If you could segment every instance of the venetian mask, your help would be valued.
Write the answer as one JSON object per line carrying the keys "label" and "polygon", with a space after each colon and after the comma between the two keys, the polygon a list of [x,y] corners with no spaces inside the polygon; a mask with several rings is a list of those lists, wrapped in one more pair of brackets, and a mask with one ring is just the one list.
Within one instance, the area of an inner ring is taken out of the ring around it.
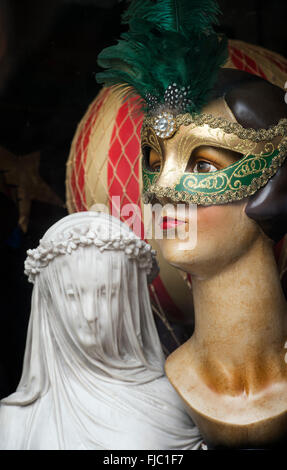
{"label": "venetian mask", "polygon": [[[176,203],[183,202],[204,205],[221,204],[240,200],[253,194],[268,182],[282,164],[285,158],[287,149],[287,119],[281,119],[278,124],[267,129],[256,129],[242,127],[236,120],[226,105],[224,99],[220,98],[206,106],[202,113],[196,115],[184,114],[173,115],[169,112],[169,119],[165,117],[166,113],[161,113],[157,116],[149,116],[145,118],[142,129],[142,139],[143,161],[142,167],[143,177],[143,194],[145,202],[151,202],[155,199],[166,198]],[[218,164],[200,165],[192,164],[192,157],[198,149],[205,147],[212,147],[219,151],[227,151],[234,155],[234,162],[225,165],[222,159]]]}
{"label": "venetian mask", "polygon": [[[141,2],[134,0],[124,15],[124,22],[129,24],[129,30],[122,35],[117,45],[103,50],[98,57],[98,64],[106,70],[97,75],[98,82],[115,86],[124,97],[134,93],[139,97],[139,105],[145,116],[142,128],[143,168],[144,202],[150,202],[156,197],[167,198],[173,202],[182,202],[206,205],[227,203],[249,197],[266,184],[282,164],[286,154],[287,123],[285,110],[281,108],[279,96],[279,111],[270,120],[263,106],[260,112],[268,117],[253,125],[252,118],[249,126],[239,120],[225,101],[224,78],[221,84],[219,75],[228,58],[228,48],[227,39],[215,31],[213,25],[217,23],[218,5],[214,2],[207,2],[198,7],[186,0],[172,3],[167,1],[155,2],[151,1]],[[225,166],[202,172],[190,168],[189,161],[194,151],[202,145],[236,153],[238,158]],[[253,79],[238,75],[233,83],[228,83],[227,92]],[[157,167],[152,166],[148,153],[152,154]],[[214,90],[219,85],[222,91],[214,95]],[[252,117],[254,100],[249,109]],[[249,95],[245,103],[253,99]]]}

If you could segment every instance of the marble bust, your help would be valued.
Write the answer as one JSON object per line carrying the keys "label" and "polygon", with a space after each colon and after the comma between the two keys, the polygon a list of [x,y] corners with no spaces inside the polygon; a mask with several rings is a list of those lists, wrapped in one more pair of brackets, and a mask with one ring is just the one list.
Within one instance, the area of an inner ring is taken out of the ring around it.
{"label": "marble bust", "polygon": [[198,430],[184,409],[179,398],[164,374],[164,358],[150,305],[147,278],[154,255],[149,245],[135,236],[125,224],[106,214],[94,212],[84,212],[70,215],[59,221],[46,232],[37,249],[29,250],[24,270],[34,284],[30,321],[28,331],[22,376],[16,392],[1,401],[0,412],[0,449],[74,449],[199,449],[202,440]]}

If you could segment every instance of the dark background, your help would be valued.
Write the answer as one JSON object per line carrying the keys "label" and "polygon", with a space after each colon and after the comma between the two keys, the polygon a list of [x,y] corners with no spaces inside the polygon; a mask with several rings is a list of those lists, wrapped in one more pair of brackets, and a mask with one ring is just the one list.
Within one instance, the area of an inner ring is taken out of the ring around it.
{"label": "dark background", "polygon": [[[76,126],[99,90],[94,76],[98,69],[95,59],[102,48],[115,42],[121,31],[120,16],[125,4],[116,0],[0,0],[0,145],[18,156],[41,150],[40,174],[58,196],[65,200],[65,165]],[[65,208],[33,201],[27,233],[23,233],[17,223],[19,210],[7,192],[0,191],[1,230],[0,235],[1,275],[0,320],[0,399],[14,391],[18,383],[21,371],[27,326],[30,310],[31,287],[23,273],[23,266],[26,250],[37,245],[40,238],[50,225],[68,213]],[[257,44],[287,56],[287,0],[260,1],[256,0],[218,0],[223,13],[220,28],[229,38],[238,39]]]}

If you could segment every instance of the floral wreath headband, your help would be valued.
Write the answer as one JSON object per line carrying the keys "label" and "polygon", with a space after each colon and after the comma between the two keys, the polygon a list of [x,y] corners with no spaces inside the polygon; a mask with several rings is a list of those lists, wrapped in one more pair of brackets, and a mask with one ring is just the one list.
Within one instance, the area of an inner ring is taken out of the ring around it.
{"label": "floral wreath headband", "polygon": [[[120,225],[115,227],[114,224],[103,230],[101,226],[95,227],[92,223],[75,227],[57,234],[51,239],[41,239],[38,247],[27,251],[27,257],[25,261],[25,273],[28,277],[29,282],[34,283],[37,275],[56,257],[62,255],[69,255],[75,251],[78,247],[95,246],[101,252],[108,250],[118,251],[122,251],[126,254],[128,258],[136,260],[139,268],[145,270],[148,276],[156,268],[157,264],[155,258],[156,253],[149,244],[137,237],[134,233],[129,230],[123,230]],[[67,217],[62,220],[80,215],[80,212]]]}
{"label": "floral wreath headband", "polygon": [[[283,163],[287,153],[287,119],[281,119],[278,124],[268,129],[261,129],[257,130],[243,127],[239,124],[223,118],[204,113],[193,116],[187,113],[174,115],[170,112],[162,112],[155,116],[147,115],[144,120],[141,133],[142,148],[147,147],[154,149],[160,156],[162,163],[160,171],[156,170],[152,171],[143,157],[142,163],[143,181],[143,198],[145,203],[153,202],[154,197],[166,197],[175,202],[193,203],[203,205],[222,204],[240,200],[254,194],[257,190],[265,185]],[[194,173],[185,171],[192,150],[199,145],[210,145],[239,152],[243,154],[242,158],[223,169],[208,173]],[[177,167],[173,172],[173,177],[168,179],[168,183],[161,184],[165,175],[165,166],[159,139],[171,139],[177,132],[181,126],[189,126],[190,132],[190,140],[186,136],[180,140],[177,149]]]}

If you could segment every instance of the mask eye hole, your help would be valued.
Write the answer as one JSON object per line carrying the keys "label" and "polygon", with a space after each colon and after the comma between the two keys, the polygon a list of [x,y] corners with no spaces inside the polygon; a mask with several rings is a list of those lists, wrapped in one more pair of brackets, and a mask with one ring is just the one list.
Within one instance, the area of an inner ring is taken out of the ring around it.
{"label": "mask eye hole", "polygon": [[212,172],[217,171],[217,168],[213,165],[207,161],[201,160],[200,160],[196,162],[193,168],[193,172],[196,173],[208,173]]}
{"label": "mask eye hole", "polygon": [[146,168],[150,171],[159,172],[161,167],[161,158],[159,154],[153,149],[150,147],[147,146],[143,147],[142,152]]}
{"label": "mask eye hole", "polygon": [[206,146],[200,146],[193,150],[185,170],[186,172],[195,173],[208,173],[220,170],[227,167],[232,164],[241,159],[243,155],[241,153],[226,149],[218,147]]}

